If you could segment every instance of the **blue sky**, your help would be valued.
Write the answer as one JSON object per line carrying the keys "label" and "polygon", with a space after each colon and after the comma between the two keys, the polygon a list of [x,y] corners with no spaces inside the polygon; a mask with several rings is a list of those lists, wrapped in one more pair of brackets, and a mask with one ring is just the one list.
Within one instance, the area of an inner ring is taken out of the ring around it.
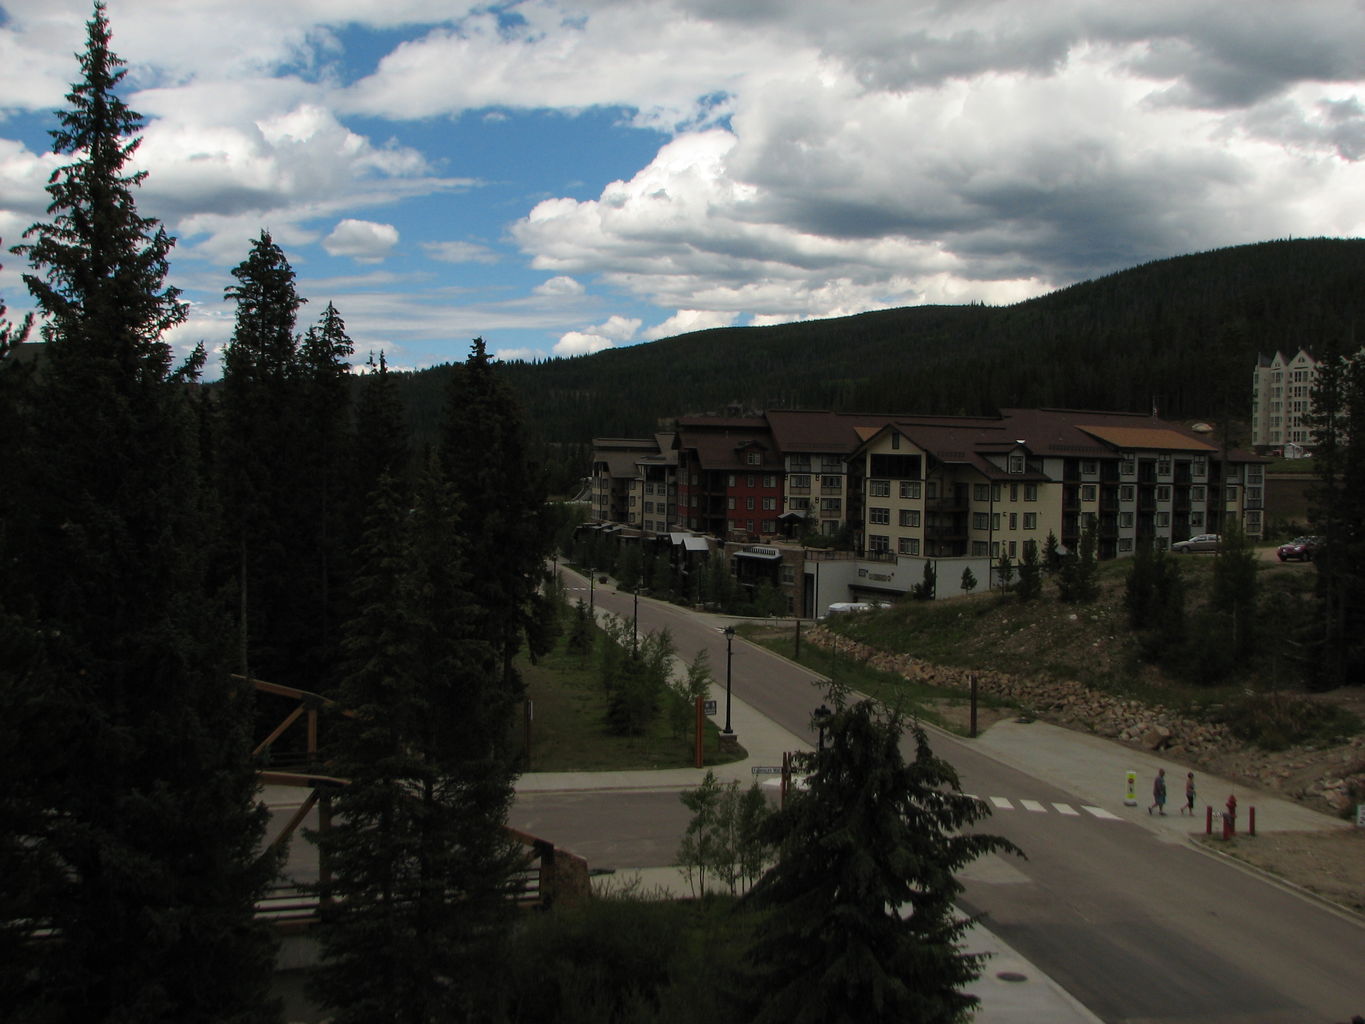
{"label": "blue sky", "polygon": [[[191,318],[171,339],[182,350],[202,340],[217,352],[231,335],[232,309],[221,296],[254,237],[267,228],[293,262],[305,298],[301,329],[331,300],[346,320],[360,357],[383,348],[393,366],[420,367],[463,358],[475,334],[506,359],[577,355],[711,326],[775,323],[919,303],[1011,302],[1152,259],[1289,235],[1359,236],[1365,226],[1365,12],[1353,0],[1115,3],[1110,0],[863,0],[850,6],[822,0],[549,0],[473,5],[437,0],[109,0],[114,49],[129,63],[124,96],[147,120],[139,162],[150,174],[138,201],[178,238],[171,277],[191,302]],[[48,131],[76,69],[90,4],[73,0],[0,1],[0,237],[7,248],[44,213]],[[0,287],[13,315],[27,307],[21,259],[6,254]]]}

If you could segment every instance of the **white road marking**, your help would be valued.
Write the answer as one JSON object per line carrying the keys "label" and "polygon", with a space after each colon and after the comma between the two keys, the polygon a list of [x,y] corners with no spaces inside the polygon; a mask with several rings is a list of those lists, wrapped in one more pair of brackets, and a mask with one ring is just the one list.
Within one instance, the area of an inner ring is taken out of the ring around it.
{"label": "white road marking", "polygon": [[1121,820],[1118,816],[1100,807],[1086,805],[1082,805],[1082,809],[1096,817],[1101,819],[1116,820]]}
{"label": "white road marking", "polygon": [[1068,804],[1064,803],[1053,803],[1053,806],[1060,814],[1070,816],[1078,816],[1080,812]]}
{"label": "white road marking", "polygon": [[993,796],[989,798],[991,802],[996,808],[1014,810],[1013,804],[1006,798],[997,796]]}
{"label": "white road marking", "polygon": [[1047,813],[1046,809],[1043,804],[1038,801],[1026,799],[1021,799],[1020,803],[1026,810],[1037,813]]}

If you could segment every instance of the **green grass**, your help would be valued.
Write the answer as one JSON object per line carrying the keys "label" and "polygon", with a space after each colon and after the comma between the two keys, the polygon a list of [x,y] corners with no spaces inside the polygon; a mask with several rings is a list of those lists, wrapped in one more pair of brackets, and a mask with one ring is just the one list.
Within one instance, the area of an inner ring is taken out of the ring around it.
{"label": "green grass", "polygon": [[[614,736],[606,728],[606,696],[599,681],[596,661],[565,651],[562,644],[533,666],[523,654],[517,661],[534,708],[527,771],[603,771],[694,767],[694,742],[690,728],[682,740],[672,735],[662,712],[642,736]],[[726,763],[748,756],[742,748],[728,755],[718,752],[718,730],[708,719],[705,724],[704,761],[708,766]],[[599,636],[598,643],[608,642]]]}
{"label": "green grass", "polygon": [[[965,733],[964,729],[946,720],[931,704],[946,699],[964,705],[967,699],[961,690],[928,685],[907,680],[895,674],[874,669],[865,663],[803,641],[799,658],[795,653],[794,630],[785,630],[776,635],[770,626],[741,625],[738,631],[747,639],[838,683],[900,709],[907,714],[958,733]],[[978,705],[985,707],[1014,707],[1010,702],[982,695]],[[811,697],[812,705],[824,699],[823,694],[813,687]]]}

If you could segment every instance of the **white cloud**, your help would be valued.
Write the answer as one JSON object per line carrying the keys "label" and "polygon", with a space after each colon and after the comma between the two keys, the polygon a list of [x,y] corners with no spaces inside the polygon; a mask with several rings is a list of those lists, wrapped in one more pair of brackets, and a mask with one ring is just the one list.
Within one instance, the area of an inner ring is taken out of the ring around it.
{"label": "white cloud", "polygon": [[442,242],[424,242],[420,244],[421,249],[427,253],[430,258],[445,263],[481,263],[488,264],[497,263],[500,258],[496,252],[480,244],[458,241],[446,241]]}
{"label": "white cloud", "polygon": [[322,245],[329,254],[348,256],[360,262],[369,263],[382,261],[398,242],[399,232],[392,225],[347,218],[340,221],[332,232],[323,240]]}
{"label": "white cloud", "polygon": [[575,356],[592,354],[613,347],[613,341],[607,337],[589,332],[570,331],[561,336],[560,340],[553,346],[554,354],[560,356]]}
{"label": "white cloud", "polygon": [[587,291],[582,284],[569,276],[559,275],[540,283],[533,288],[533,294],[539,296],[554,297],[581,296]]}
{"label": "white cloud", "polygon": [[654,339],[666,338],[689,332],[731,326],[736,318],[735,312],[687,309],[678,311],[661,323],[648,329],[646,333],[647,337]]}

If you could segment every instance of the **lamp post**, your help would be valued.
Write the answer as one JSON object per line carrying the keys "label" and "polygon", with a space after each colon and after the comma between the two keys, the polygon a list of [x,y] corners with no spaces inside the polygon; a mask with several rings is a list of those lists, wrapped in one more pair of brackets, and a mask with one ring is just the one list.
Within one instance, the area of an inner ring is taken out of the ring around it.
{"label": "lamp post", "polygon": [[723,731],[727,736],[732,733],[731,722],[732,665],[732,643],[735,633],[735,628],[731,625],[724,629],[727,645],[726,678],[726,708],[725,725]]}
{"label": "lamp post", "polygon": [[637,641],[638,631],[638,609],[639,583],[637,579],[634,589],[634,604],[632,628],[632,656],[638,653]]}
{"label": "lamp post", "polygon": [[590,613],[590,617],[595,613],[595,568],[590,566],[588,572],[590,587],[590,601],[589,605]]}

